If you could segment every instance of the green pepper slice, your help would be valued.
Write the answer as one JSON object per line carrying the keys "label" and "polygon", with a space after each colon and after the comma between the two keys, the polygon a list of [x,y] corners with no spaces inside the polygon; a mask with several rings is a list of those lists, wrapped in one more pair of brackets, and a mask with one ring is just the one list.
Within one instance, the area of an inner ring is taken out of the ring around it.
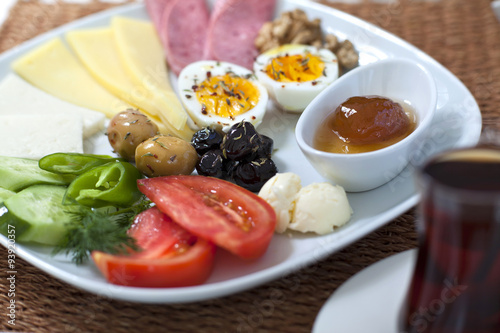
{"label": "green pepper slice", "polygon": [[114,157],[107,155],[79,154],[81,153],[54,153],[41,158],[38,163],[40,168],[47,171],[59,174],[67,174],[80,175],[95,167],[117,161],[123,161],[123,159]]}
{"label": "green pepper slice", "polygon": [[70,184],[66,192],[63,202],[68,205],[76,201],[82,205],[96,208],[107,206],[129,206],[139,200],[142,194],[137,187],[137,180],[141,178],[140,172],[129,162],[114,162],[93,168],[79,176]]}

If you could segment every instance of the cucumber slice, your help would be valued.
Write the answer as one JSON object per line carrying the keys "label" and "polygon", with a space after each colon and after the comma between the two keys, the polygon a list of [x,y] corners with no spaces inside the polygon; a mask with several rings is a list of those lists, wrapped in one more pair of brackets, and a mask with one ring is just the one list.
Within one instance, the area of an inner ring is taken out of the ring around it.
{"label": "cucumber slice", "polygon": [[29,159],[0,156],[0,187],[7,190],[17,192],[32,185],[41,184],[63,185],[67,185],[76,177],[72,175],[61,175],[53,173],[40,169],[38,165],[38,161]]}
{"label": "cucumber slice", "polygon": [[9,214],[8,208],[2,203],[0,206],[0,233],[8,237],[9,234],[13,233],[16,238],[18,235],[22,235],[25,231],[29,229],[30,224],[25,221],[17,219],[13,214]]}
{"label": "cucumber slice", "polygon": [[67,231],[67,223],[72,220],[72,216],[71,211],[75,211],[78,208],[74,206],[64,206],[62,202],[66,189],[65,187],[52,185],[35,185],[27,188],[6,200],[4,204],[8,211],[0,217],[0,232],[5,235],[9,224],[15,228],[16,241],[25,242],[34,242],[49,245],[56,245],[60,243],[64,237]]}
{"label": "cucumber slice", "polygon": [[0,204],[4,202],[7,199],[15,194],[15,192],[11,191],[5,189],[0,187]]}

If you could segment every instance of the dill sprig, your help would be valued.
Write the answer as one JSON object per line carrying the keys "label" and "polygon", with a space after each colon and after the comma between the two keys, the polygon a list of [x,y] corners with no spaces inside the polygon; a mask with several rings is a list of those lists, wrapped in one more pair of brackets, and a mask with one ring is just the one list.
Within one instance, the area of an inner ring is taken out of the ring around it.
{"label": "dill sprig", "polygon": [[114,211],[114,209],[92,209],[81,206],[81,209],[70,212],[72,219],[68,226],[68,230],[63,242],[54,248],[53,254],[64,253],[72,256],[72,261],[77,264],[81,264],[87,261],[91,252],[95,250],[113,254],[123,255],[127,254],[131,251],[138,251],[140,250],[136,244],[135,240],[126,233],[133,222],[135,216],[142,211],[151,207],[151,201],[144,200],[134,206]]}

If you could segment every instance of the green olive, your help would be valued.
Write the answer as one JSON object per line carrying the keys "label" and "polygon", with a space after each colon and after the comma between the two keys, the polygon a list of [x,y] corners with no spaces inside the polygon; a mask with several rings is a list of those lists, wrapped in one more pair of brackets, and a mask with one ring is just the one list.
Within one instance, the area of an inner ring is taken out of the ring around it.
{"label": "green olive", "polygon": [[188,175],[193,172],[198,161],[198,156],[196,151],[190,143],[177,137],[161,135],[156,136],[148,139],[137,146],[135,156],[136,167],[146,176],[151,177],[174,175]]}
{"label": "green olive", "polygon": [[137,110],[129,109],[117,114],[111,119],[107,130],[108,140],[115,152],[125,159],[130,161],[134,161],[136,147],[142,142],[158,133],[158,127],[143,114]]}

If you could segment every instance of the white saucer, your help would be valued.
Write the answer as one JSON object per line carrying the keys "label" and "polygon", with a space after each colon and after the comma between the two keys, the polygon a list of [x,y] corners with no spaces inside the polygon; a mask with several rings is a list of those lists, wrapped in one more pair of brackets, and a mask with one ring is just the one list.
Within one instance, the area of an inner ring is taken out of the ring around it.
{"label": "white saucer", "polygon": [[347,333],[398,333],[397,318],[411,280],[417,256],[417,249],[412,249],[384,259],[357,273],[337,289],[329,298],[323,306],[316,319],[313,328],[313,333],[334,333],[338,332]]}
{"label": "white saucer", "polygon": [[500,22],[500,0],[496,0],[491,3],[491,6],[495,14],[495,15]]}

